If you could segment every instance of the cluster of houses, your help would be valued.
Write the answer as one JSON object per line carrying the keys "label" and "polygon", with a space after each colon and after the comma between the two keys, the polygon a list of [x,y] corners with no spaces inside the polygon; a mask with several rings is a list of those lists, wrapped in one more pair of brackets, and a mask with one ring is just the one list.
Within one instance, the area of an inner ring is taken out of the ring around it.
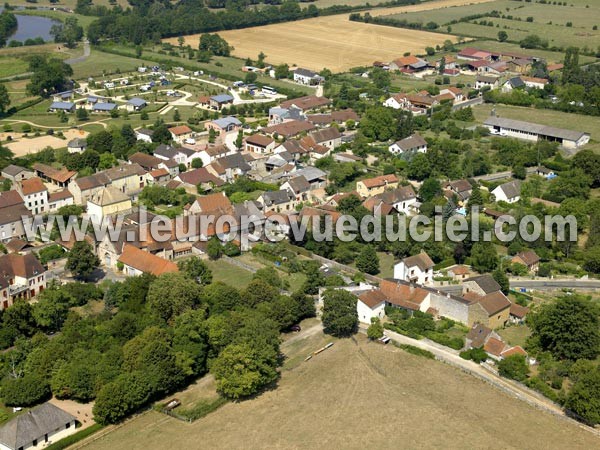
{"label": "cluster of houses", "polygon": [[78,109],[84,109],[94,113],[110,113],[111,111],[121,109],[130,112],[136,112],[141,110],[147,106],[147,101],[139,97],[134,97],[122,102],[118,103],[109,97],[95,95],[91,95],[75,99],[76,93],[72,90],[59,93],[53,95],[53,100],[48,109],[49,112],[56,112],[73,113]]}
{"label": "cluster of houses", "polygon": [[521,347],[508,347],[494,330],[510,323],[523,323],[529,311],[528,308],[512,302],[502,293],[500,285],[489,275],[472,275],[469,268],[465,266],[453,266],[447,270],[447,275],[454,278],[460,291],[449,293],[433,285],[434,263],[425,251],[403,259],[394,266],[394,278],[379,279],[373,284],[365,282],[359,284],[340,288],[352,292],[357,298],[357,312],[359,321],[369,325],[374,318],[384,319],[386,307],[403,309],[411,315],[417,311],[429,314],[436,318],[448,318],[470,327],[466,340],[466,348],[482,348],[494,359],[500,359],[514,353],[526,354]]}

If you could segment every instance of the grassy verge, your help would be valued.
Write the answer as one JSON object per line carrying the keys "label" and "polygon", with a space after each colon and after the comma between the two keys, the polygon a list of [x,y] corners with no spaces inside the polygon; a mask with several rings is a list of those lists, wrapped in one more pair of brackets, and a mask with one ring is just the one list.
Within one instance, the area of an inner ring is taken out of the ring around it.
{"label": "grassy verge", "polygon": [[219,397],[212,401],[202,401],[197,403],[194,407],[187,409],[181,409],[176,412],[185,418],[189,419],[190,421],[194,421],[204,417],[229,402],[225,397]]}
{"label": "grassy verge", "polygon": [[405,344],[398,344],[394,342],[394,345],[403,350],[414,355],[421,356],[425,357],[429,359],[435,359],[435,355],[432,353],[426,350],[424,350],[414,346]]}
{"label": "grassy verge", "polygon": [[60,450],[65,449],[70,446],[84,439],[100,430],[104,427],[99,424],[94,424],[87,428],[81,430],[72,435],[68,436],[61,440],[46,447],[47,450]]}

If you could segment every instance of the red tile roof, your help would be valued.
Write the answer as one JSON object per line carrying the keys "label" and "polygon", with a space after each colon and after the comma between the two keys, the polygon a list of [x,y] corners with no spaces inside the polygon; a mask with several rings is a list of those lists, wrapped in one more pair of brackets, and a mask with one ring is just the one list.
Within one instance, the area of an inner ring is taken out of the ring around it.
{"label": "red tile roof", "polygon": [[500,356],[506,346],[505,343],[498,339],[491,336],[482,348],[488,353],[495,356]]}
{"label": "red tile roof", "polygon": [[169,132],[176,136],[187,134],[192,132],[191,128],[186,125],[179,125],[181,126],[176,126],[168,129]]}
{"label": "red tile roof", "polygon": [[145,273],[149,273],[158,276],[164,273],[173,272],[177,272],[178,268],[176,264],[145,251],[139,249],[129,244],[125,244],[123,251],[118,261],[126,265]]}
{"label": "red tile roof", "polygon": [[377,289],[374,289],[367,291],[358,296],[359,300],[370,308],[372,309],[386,300],[386,297],[381,290]]}
{"label": "red tile roof", "polygon": [[386,297],[389,303],[405,308],[413,310],[419,310],[422,303],[427,297],[430,294],[425,290],[418,287],[413,287],[409,285],[386,280],[380,282],[380,289]]}
{"label": "red tile roof", "polygon": [[40,178],[36,177],[32,177],[32,178],[21,181],[21,186],[23,195],[29,195],[40,192],[47,191],[47,189]]}

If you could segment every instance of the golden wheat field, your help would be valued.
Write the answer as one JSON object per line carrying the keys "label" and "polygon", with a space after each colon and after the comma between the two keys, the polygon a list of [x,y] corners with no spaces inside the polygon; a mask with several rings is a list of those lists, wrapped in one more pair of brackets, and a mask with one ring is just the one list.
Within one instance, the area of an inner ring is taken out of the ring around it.
{"label": "golden wheat field", "polygon": [[[256,58],[261,51],[267,55],[268,62],[272,64],[286,63],[316,70],[327,68],[335,72],[345,71],[353,67],[371,65],[375,60],[388,61],[401,56],[408,51],[414,54],[423,53],[426,47],[441,44],[447,39],[456,40],[454,36],[348,21],[348,14],[342,14],[271,25],[219,32],[234,48],[233,55],[242,58]],[[441,0],[426,2],[421,4],[399,7],[374,9],[368,12],[373,16],[395,14],[486,2],[491,0]],[[197,48],[199,35],[185,36],[185,43]],[[177,37],[165,40],[177,45]]]}

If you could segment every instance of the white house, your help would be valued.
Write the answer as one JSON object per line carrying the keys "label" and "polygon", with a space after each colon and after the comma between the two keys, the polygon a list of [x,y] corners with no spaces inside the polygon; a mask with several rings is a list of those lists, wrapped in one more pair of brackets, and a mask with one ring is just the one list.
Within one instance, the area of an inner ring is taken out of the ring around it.
{"label": "white house", "polygon": [[24,200],[26,208],[34,214],[40,214],[48,211],[48,190],[40,178],[36,177],[31,177],[33,178],[26,179],[17,184],[17,191],[20,193]]}
{"label": "white house", "polygon": [[136,140],[146,142],[148,143],[152,143],[152,137],[154,133],[154,131],[149,129],[141,128],[135,131]]}
{"label": "white house", "polygon": [[430,257],[424,252],[419,253],[419,254],[405,258],[399,262],[394,267],[394,278],[405,281],[412,282],[423,285],[429,285],[433,283],[433,270],[434,264]]}
{"label": "white house", "polygon": [[47,447],[49,444],[54,443],[76,432],[76,418],[70,414],[51,403],[47,402],[17,416],[0,427],[0,450],[17,450],[40,449]]}
{"label": "white house", "polygon": [[317,85],[323,82],[324,78],[312,71],[303,68],[299,68],[293,71],[293,77],[294,81],[300,84],[307,85]]}
{"label": "white house", "polygon": [[521,180],[515,180],[510,182],[505,183],[496,187],[492,192],[497,202],[502,201],[509,203],[514,203],[520,200]]}
{"label": "white house", "polygon": [[372,289],[364,292],[358,296],[357,307],[358,318],[361,323],[371,324],[371,319],[376,317],[382,319],[385,314],[386,297],[380,289]]}
{"label": "white house", "polygon": [[395,142],[388,147],[389,151],[393,154],[400,154],[422,153],[426,153],[427,149],[427,143],[424,138],[417,133],[401,140]]}
{"label": "white house", "polygon": [[396,94],[390,97],[383,102],[383,106],[388,107],[395,109],[401,109],[406,110],[410,108],[411,104],[407,98],[405,94],[399,93],[401,94]]}
{"label": "white house", "polygon": [[499,77],[484,75],[479,75],[476,77],[475,88],[477,89],[481,89],[485,87],[489,87],[491,89],[498,89],[500,81]]}

